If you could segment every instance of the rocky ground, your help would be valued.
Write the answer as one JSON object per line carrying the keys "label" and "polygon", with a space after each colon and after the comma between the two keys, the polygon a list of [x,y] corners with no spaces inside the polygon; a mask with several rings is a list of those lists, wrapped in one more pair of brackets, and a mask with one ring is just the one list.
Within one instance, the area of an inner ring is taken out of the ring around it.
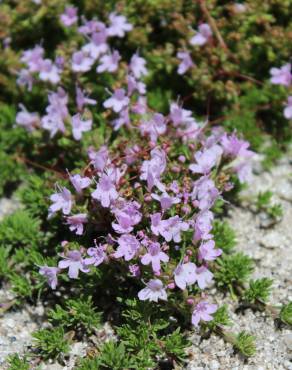
{"label": "rocky ground", "polygon": [[[253,278],[268,277],[274,279],[273,292],[269,302],[273,304],[286,303],[292,299],[291,269],[292,263],[292,155],[287,155],[269,172],[264,172],[259,169],[259,161],[255,162],[255,174],[251,187],[242,194],[243,202],[241,207],[232,207],[229,216],[229,221],[237,233],[238,244],[237,249],[243,251],[252,257],[257,263]],[[231,330],[238,333],[244,329],[256,337],[257,352],[255,356],[247,361],[235,354],[231,346],[215,335],[206,340],[202,340],[196,332],[191,336],[192,346],[189,350],[190,360],[184,368],[188,370],[273,370],[292,370],[292,333],[286,328],[280,330],[276,328],[273,320],[263,313],[247,310],[242,314],[235,314],[237,303],[229,298],[221,296],[214,290],[214,297],[218,303],[227,303],[234,324]],[[44,310],[41,304],[35,307],[24,306],[21,310],[8,312],[0,320],[0,368],[4,368],[4,360],[9,353],[22,353],[31,343],[31,333],[38,328],[48,325],[43,318]],[[274,194],[273,201],[281,204],[284,211],[282,221],[268,228],[267,221],[263,214],[255,214],[250,207],[250,199],[261,191],[272,190]],[[52,370],[73,369],[76,356],[85,355],[86,349],[86,343],[76,343],[72,346],[69,359],[65,367],[55,364],[49,364],[42,367],[42,369]],[[0,217],[16,206],[15,202],[3,199],[0,203]],[[101,332],[101,337],[106,338],[113,335],[110,328],[107,324]],[[7,300],[9,294],[3,290],[0,293],[0,302]]]}

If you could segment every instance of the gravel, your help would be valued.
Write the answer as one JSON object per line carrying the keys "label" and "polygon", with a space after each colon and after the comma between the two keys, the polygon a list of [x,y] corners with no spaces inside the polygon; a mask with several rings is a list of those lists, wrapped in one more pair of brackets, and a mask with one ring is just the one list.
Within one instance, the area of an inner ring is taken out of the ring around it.
{"label": "gravel", "polygon": [[[241,207],[232,207],[229,213],[228,220],[237,233],[238,249],[252,257],[257,262],[253,278],[270,277],[274,281],[270,304],[286,303],[292,299],[291,269],[292,263],[292,234],[291,230],[292,220],[292,167],[287,155],[269,172],[259,171],[259,157],[255,163],[256,174],[250,187],[242,195],[244,200]],[[210,294],[219,305],[223,303],[227,304],[234,325],[229,329],[236,333],[245,330],[256,337],[257,352],[255,356],[247,360],[235,353],[231,345],[223,341],[220,337],[213,335],[208,339],[202,340],[198,332],[194,331],[190,337],[192,344],[188,350],[189,359],[184,369],[193,370],[292,370],[292,333],[287,328],[277,329],[272,318],[260,312],[254,312],[249,309],[240,314],[235,312],[238,303],[211,288]],[[4,361],[8,354],[25,352],[31,344],[31,333],[41,327],[48,325],[44,317],[44,310],[41,304],[35,307],[25,306],[21,309],[8,311],[0,322],[0,368],[5,368]],[[283,210],[283,219],[274,225],[269,225],[262,214],[254,214],[248,200],[265,190],[273,190],[273,202],[282,204]],[[84,357],[88,348],[88,344],[84,342],[76,342],[71,346],[70,355],[64,366],[54,363],[43,364],[41,370],[68,370],[73,369],[77,357]],[[2,199],[0,203],[0,218],[18,207],[18,203],[14,200]],[[95,339],[96,343],[115,337],[109,324],[105,324]],[[4,288],[0,292],[0,302],[6,302],[14,299]]]}

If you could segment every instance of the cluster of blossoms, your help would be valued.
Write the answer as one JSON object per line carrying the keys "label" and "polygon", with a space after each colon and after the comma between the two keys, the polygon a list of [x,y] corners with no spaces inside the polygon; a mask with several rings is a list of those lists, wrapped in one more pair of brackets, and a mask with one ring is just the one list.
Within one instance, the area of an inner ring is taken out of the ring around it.
{"label": "cluster of blossoms", "polygon": [[[288,63],[279,68],[271,68],[270,72],[271,76],[270,80],[272,84],[286,86],[284,87],[290,88],[292,85],[292,78],[291,63]],[[292,119],[292,95],[289,95],[284,110],[284,117],[287,119]]]}
{"label": "cluster of blossoms", "polygon": [[[82,20],[82,25],[78,27],[78,21],[77,8],[71,7],[66,8],[64,13],[59,18],[65,27],[75,27],[75,31],[83,37],[84,44],[67,58],[61,55],[57,56],[54,61],[44,57],[45,51],[42,46],[37,45],[32,49],[24,51],[20,60],[25,64],[25,68],[20,70],[17,81],[19,85],[26,87],[30,91],[37,80],[47,82],[53,85],[61,84],[63,75],[69,72],[74,74],[77,82],[75,92],[75,102],[76,110],[71,117],[68,109],[69,101],[68,93],[62,88],[58,87],[56,92],[48,92],[48,104],[45,115],[40,117],[38,113],[29,112],[24,106],[20,105],[21,110],[17,113],[16,123],[31,132],[36,128],[41,127],[50,132],[50,138],[54,137],[58,133],[66,133],[66,126],[71,126],[72,133],[74,140],[81,140],[83,133],[92,130],[92,121],[91,117],[84,118],[85,106],[96,105],[97,101],[88,97],[87,93],[81,88],[80,77],[85,74],[91,72],[95,69],[95,74],[110,73],[116,73],[119,69],[119,64],[121,56],[118,50],[111,50],[109,43],[111,37],[123,38],[127,32],[131,31],[133,27],[124,16],[112,12],[109,16],[108,25],[98,20]],[[104,108],[112,107],[115,113],[119,113],[119,117],[114,120],[113,124],[116,129],[125,124],[129,123],[128,112],[128,104],[132,95],[137,92],[143,96],[146,92],[145,85],[138,80],[148,73],[145,66],[146,61],[136,53],[132,57],[126,72],[125,83],[127,87],[127,92],[122,88],[114,91],[111,98],[104,102]],[[140,107],[144,100],[140,99]]]}
{"label": "cluster of blossoms", "polygon": [[[49,218],[61,211],[65,223],[76,236],[85,234],[89,223],[93,222],[91,228],[99,224],[99,214],[103,219],[105,212],[110,224],[104,229],[111,230],[105,233],[96,226],[96,239],[88,248],[70,249],[70,243],[65,242],[62,258],[57,267],[42,266],[40,272],[46,276],[53,290],[57,285],[57,275],[67,268],[69,278],[75,279],[79,276],[79,272],[86,273],[102,264],[120,263],[125,269],[125,274],[142,281],[146,281],[144,288],[138,292],[139,299],[152,301],[167,300],[169,295],[181,291],[188,292],[184,302],[193,307],[192,323],[196,326],[200,320],[211,320],[210,313],[215,312],[217,306],[208,303],[202,291],[212,283],[213,274],[210,269],[214,260],[223,252],[217,248],[212,237],[213,206],[217,199],[222,198],[222,193],[232,188],[230,176],[236,172],[241,182],[249,178],[249,160],[252,154],[246,142],[240,139],[234,134],[229,135],[216,128],[205,134],[206,126],[198,123],[191,136],[188,131],[181,130],[189,120],[195,122],[190,112],[172,102],[168,119],[164,118],[166,127],[153,143],[151,134],[140,130],[141,136],[148,139],[147,149],[137,144],[121,148],[117,159],[117,147],[112,156],[109,147],[103,146],[95,152],[91,147],[88,152],[91,167],[90,176],[79,174],[69,174],[70,187],[59,187],[50,199],[52,203],[49,209]],[[170,142],[184,142],[188,149],[189,157],[182,154],[172,154],[174,147]],[[141,126],[144,123],[141,115]]]}
{"label": "cluster of blossoms", "polygon": [[[200,47],[211,41],[213,33],[211,28],[208,23],[203,23],[198,26],[198,29],[194,36],[189,40],[190,45]],[[195,65],[192,59],[190,51],[186,50],[185,50],[177,52],[177,57],[180,61],[180,63],[178,67],[178,74],[182,75],[195,66]]]}
{"label": "cluster of blossoms", "polygon": [[[137,293],[138,299],[156,302],[169,300],[170,296],[177,295],[192,313],[192,323],[196,326],[202,321],[210,321],[218,306],[210,303],[204,290],[212,283],[214,262],[223,252],[215,246],[212,233],[213,213],[212,208],[218,199],[222,199],[223,193],[232,189],[232,177],[237,176],[240,182],[248,181],[251,175],[250,159],[253,154],[249,149],[249,144],[234,134],[227,134],[220,127],[210,128],[207,122],[203,123],[197,121],[190,110],[185,109],[179,102],[170,102],[168,115],[164,115],[148,108],[146,86],[141,80],[147,73],[145,59],[135,52],[127,65],[125,79],[102,104],[108,111],[107,117],[114,117],[109,126],[116,130],[123,126],[127,129],[125,136],[118,142],[96,148],[88,147],[88,165],[77,173],[68,173],[68,186],[57,185],[56,192],[50,196],[49,218],[60,215],[76,240],[94,229],[95,235],[90,245],[76,247],[76,243],[62,242],[63,250],[58,266],[40,266],[40,273],[46,277],[52,289],[57,289],[59,274],[66,272],[71,280],[102,266],[111,267],[118,263],[129,278],[139,280],[142,288]],[[87,42],[81,49],[74,52],[69,62],[71,71],[76,74],[77,81],[75,101],[76,111],[70,116],[68,105],[69,97],[64,88],[57,87],[55,92],[49,92],[49,104],[42,119],[37,113],[29,113],[23,105],[15,120],[30,132],[39,125],[50,132],[52,138],[59,132],[64,133],[69,122],[72,127],[72,135],[75,140],[82,140],[83,133],[91,130],[94,120],[83,118],[83,106],[96,104],[80,87],[80,76],[87,73],[97,61],[96,73],[114,73],[119,69],[120,53],[116,50],[110,50],[107,39],[114,36],[122,37],[133,28],[124,16],[113,13],[109,15],[109,26],[97,20],[85,21],[78,29]],[[54,62],[43,58],[44,50],[38,46],[25,52],[21,60],[28,65],[19,78],[20,83],[26,82],[30,88],[36,73],[41,80],[57,84],[62,77],[62,70],[69,61],[59,59]],[[77,27],[78,18],[76,8],[68,7],[60,18],[65,27]],[[191,44],[202,45],[208,41],[212,34],[209,25],[200,25],[198,33],[191,40]]]}

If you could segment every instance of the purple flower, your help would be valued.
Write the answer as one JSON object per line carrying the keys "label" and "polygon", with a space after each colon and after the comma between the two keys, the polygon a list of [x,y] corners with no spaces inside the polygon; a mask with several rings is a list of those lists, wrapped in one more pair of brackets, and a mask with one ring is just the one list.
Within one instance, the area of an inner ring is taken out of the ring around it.
{"label": "purple flower", "polygon": [[148,72],[145,66],[146,65],[146,61],[144,58],[140,57],[138,53],[136,53],[132,56],[129,67],[135,78],[138,79],[145,75],[147,75]]}
{"label": "purple flower", "polygon": [[20,60],[26,64],[28,68],[29,72],[39,72],[41,68],[42,62],[43,62],[44,50],[41,46],[37,45],[32,49],[31,49],[24,51]]}
{"label": "purple flower", "polygon": [[114,12],[109,14],[110,25],[107,29],[107,34],[110,36],[116,36],[121,38],[125,36],[125,33],[130,31],[134,28],[133,27],[129,22],[128,24],[126,17],[122,15],[118,15]]}
{"label": "purple flower", "polygon": [[38,113],[31,113],[27,111],[24,105],[20,104],[21,111],[17,113],[16,118],[16,123],[21,126],[25,128],[28,132],[32,132],[35,128],[35,127],[39,125],[40,121],[40,119]]}
{"label": "purple flower", "polygon": [[215,243],[213,240],[209,240],[201,244],[201,245],[199,248],[199,258],[202,260],[208,261],[212,261],[222,254],[222,250],[220,249],[215,249]]}
{"label": "purple flower", "polygon": [[195,121],[193,117],[190,116],[192,116],[192,112],[181,107],[176,103],[171,103],[170,108],[170,113],[169,115],[172,122],[175,127],[182,125],[184,125],[193,124]]}
{"label": "purple flower", "polygon": [[82,177],[78,174],[71,176],[70,174],[69,178],[72,184],[77,192],[78,193],[82,193],[82,190],[88,187],[91,183],[91,179],[88,177]]}
{"label": "purple flower", "polygon": [[117,71],[118,67],[119,60],[122,58],[117,50],[114,50],[112,54],[103,55],[100,59],[100,63],[96,70],[98,74],[107,71],[111,73]]}
{"label": "purple flower", "polygon": [[292,96],[289,96],[284,110],[284,117],[287,119],[292,119]]}
{"label": "purple flower", "polygon": [[104,23],[93,19],[88,21],[83,18],[83,23],[84,23],[80,28],[79,26],[78,30],[81,34],[88,35],[93,34],[98,31],[103,31],[107,28],[106,27]]}
{"label": "purple flower", "polygon": [[135,145],[131,147],[127,147],[125,150],[125,162],[129,165],[133,164],[138,158],[139,153],[141,149],[138,145]]}
{"label": "purple flower", "polygon": [[49,104],[46,109],[47,114],[42,118],[41,123],[43,128],[50,131],[50,136],[53,137],[58,131],[65,132],[64,120],[68,117],[68,110],[67,105],[68,101],[68,97],[66,93],[62,88],[58,88],[57,92],[50,93],[48,97],[49,101]]}
{"label": "purple flower", "polygon": [[188,167],[193,173],[208,174],[211,170],[217,163],[223,151],[221,147],[218,145],[213,145],[213,146],[209,148],[202,151],[197,151],[194,156],[197,162],[197,164],[192,164]]}
{"label": "purple flower", "polygon": [[251,182],[252,178],[252,167],[250,162],[247,162],[245,161],[238,164],[238,165],[234,167],[235,172],[236,171],[238,178],[241,183],[247,183]]}
{"label": "purple flower", "polygon": [[92,197],[97,200],[100,201],[102,206],[105,207],[109,207],[112,201],[116,200],[117,199],[119,195],[113,182],[111,177],[107,174],[103,173],[100,178],[99,182],[97,184],[96,190],[92,193]]}
{"label": "purple flower", "polygon": [[178,244],[181,240],[181,234],[180,236],[181,231],[185,231],[188,230],[189,226],[188,222],[183,222],[178,215],[175,216],[165,220],[161,220],[161,213],[157,213],[150,216],[151,218],[151,229],[154,234],[158,236],[159,234],[164,237],[167,242],[169,242],[172,240]]}
{"label": "purple flower", "polygon": [[136,264],[132,265],[129,265],[129,270],[132,276],[135,277],[140,277],[141,274],[140,267]]}
{"label": "purple flower", "polygon": [[240,182],[250,182],[252,175],[252,171],[250,159],[254,154],[249,148],[249,143],[243,140],[238,139],[235,134],[230,135],[224,134],[221,138],[221,144],[224,150],[224,154],[232,158],[236,158],[236,162],[232,167],[238,175]]}
{"label": "purple flower", "polygon": [[182,140],[184,143],[191,140],[192,141],[194,141],[198,139],[199,133],[200,135],[202,128],[205,126],[201,126],[194,118],[192,121],[186,122],[185,127],[181,127],[183,128],[178,127],[177,132],[177,136],[182,138]]}
{"label": "purple flower", "polygon": [[68,96],[66,92],[61,88],[57,88],[57,92],[53,92],[48,95],[49,105],[46,109],[46,112],[51,115],[58,115],[63,119],[65,119],[68,115],[68,110],[67,106],[68,102]]}
{"label": "purple flower", "polygon": [[207,240],[211,238],[212,236],[210,233],[212,229],[212,223],[214,216],[212,212],[208,210],[204,210],[197,215],[195,222],[195,232],[194,236],[195,240]]}
{"label": "purple flower", "polygon": [[60,19],[63,24],[67,27],[71,26],[77,22],[78,20],[77,12],[77,8],[76,8],[72,6],[67,6],[63,14],[60,15]]}
{"label": "purple flower", "polygon": [[71,193],[66,187],[62,187],[60,191],[60,192],[52,194],[49,199],[54,203],[49,207],[49,218],[55,213],[61,209],[64,215],[68,215],[71,211],[72,205],[72,198]]}
{"label": "purple flower", "polygon": [[94,60],[90,57],[89,57],[82,51],[78,51],[74,53],[73,52],[71,64],[72,68],[72,71],[77,72],[86,72],[90,70],[94,62]]}
{"label": "purple flower", "polygon": [[209,321],[213,320],[213,317],[209,314],[212,314],[216,312],[218,307],[216,304],[209,304],[209,303],[205,301],[201,301],[201,302],[197,304],[192,314],[192,324],[197,327],[200,321]]}
{"label": "purple flower", "polygon": [[116,131],[121,127],[124,125],[129,126],[130,124],[129,110],[127,106],[126,108],[122,110],[119,114],[119,117],[112,121],[113,129]]}
{"label": "purple flower", "polygon": [[167,294],[163,286],[163,283],[158,279],[151,279],[146,285],[146,287],[139,292],[138,295],[139,299],[144,301],[145,300],[153,301],[158,303],[158,299],[165,300],[167,300]]}
{"label": "purple flower", "polygon": [[165,191],[164,193],[160,195],[151,193],[152,198],[159,201],[161,205],[161,207],[163,211],[169,209],[173,204],[177,204],[180,203],[180,199],[176,197],[172,197],[168,194]]}
{"label": "purple flower", "polygon": [[42,127],[47,130],[50,131],[50,136],[51,138],[55,136],[58,131],[62,132],[63,133],[65,132],[65,128],[64,123],[60,116],[54,115],[47,115],[43,117],[41,121]]}
{"label": "purple flower", "polygon": [[147,247],[148,251],[141,259],[141,263],[144,265],[147,265],[151,263],[153,271],[155,272],[159,272],[161,267],[159,262],[168,262],[169,258],[167,254],[161,251],[160,244],[157,242],[153,242]]}
{"label": "purple flower", "polygon": [[86,105],[96,105],[96,100],[88,98],[82,89],[78,87],[76,87],[76,103],[79,111],[81,111],[84,107]]}
{"label": "purple flower", "polygon": [[106,146],[101,146],[101,147],[96,153],[94,150],[90,150],[88,151],[89,157],[95,169],[99,172],[103,172],[106,166],[110,164],[110,161],[108,149]]}
{"label": "purple flower", "polygon": [[133,105],[131,109],[133,113],[135,113],[141,115],[145,114],[147,111],[147,98],[144,96],[139,96],[136,103]]}
{"label": "purple flower", "polygon": [[132,231],[134,226],[140,222],[143,215],[139,212],[140,206],[137,202],[133,201],[134,202],[127,202],[122,205],[122,207],[118,207],[114,209],[113,210],[113,214],[114,213],[118,222],[119,223],[112,223],[112,226],[114,230],[118,233],[128,233]]}
{"label": "purple flower", "polygon": [[291,65],[290,63],[287,64],[279,68],[271,68],[270,70],[271,78],[270,80],[272,84],[276,84],[285,86],[289,86],[292,82]]}
{"label": "purple flower", "polygon": [[166,131],[167,127],[166,126],[165,118],[162,114],[158,113],[154,113],[151,119],[146,121],[142,120],[142,121],[139,128],[143,136],[144,135],[149,135],[152,142],[156,143],[158,136],[163,135]]}
{"label": "purple flower", "polygon": [[34,80],[32,76],[28,70],[26,69],[21,69],[18,74],[18,76],[17,81],[16,81],[19,86],[27,86],[28,91],[31,91],[32,89]]}
{"label": "purple flower", "polygon": [[55,59],[55,64],[57,67],[57,68],[61,70],[62,69],[63,69],[65,62],[65,58],[62,56],[56,56]]}
{"label": "purple flower", "polygon": [[128,91],[128,95],[130,96],[132,95],[134,91],[136,91],[140,94],[142,94],[142,95],[146,93],[146,86],[143,82],[139,81],[136,80],[133,76],[129,75],[128,75],[127,79]]}
{"label": "purple flower", "polygon": [[89,270],[87,266],[86,266],[81,254],[79,250],[68,251],[67,255],[63,255],[64,259],[60,261],[59,262],[58,266],[60,269],[64,269],[68,268],[69,269],[68,274],[69,277],[73,279],[77,279],[79,274],[79,270],[85,273],[89,272]]}
{"label": "purple flower", "polygon": [[104,246],[101,245],[97,246],[96,244],[96,247],[92,247],[87,249],[87,253],[90,257],[89,258],[85,258],[84,261],[85,265],[92,265],[97,266],[104,262],[107,257],[106,255]]}
{"label": "purple flower", "polygon": [[39,78],[43,81],[48,81],[52,83],[53,84],[57,84],[60,80],[59,70],[57,66],[50,60],[48,59],[46,59],[42,61],[39,71]]}
{"label": "purple flower", "polygon": [[209,39],[212,35],[212,31],[210,27],[207,23],[204,23],[200,25],[199,24],[198,31],[195,36],[193,36],[190,40],[191,45],[196,45],[201,46],[205,44]]}
{"label": "purple flower", "polygon": [[82,213],[67,217],[66,221],[69,226],[70,224],[69,228],[72,232],[75,231],[76,235],[82,235],[84,230],[84,223],[88,222],[87,221],[87,215]]}
{"label": "purple flower", "polygon": [[205,289],[212,281],[213,275],[205,266],[201,266],[196,268],[196,278],[198,285],[200,289]]}
{"label": "purple flower", "polygon": [[59,268],[55,267],[44,266],[40,266],[39,273],[44,276],[47,280],[48,283],[51,288],[51,289],[55,290],[58,282],[57,275],[59,271]]}
{"label": "purple flower", "polygon": [[106,52],[107,52],[108,48],[109,48],[107,42],[107,34],[105,29],[104,29],[99,32],[97,32],[93,33],[91,37],[90,42],[85,45],[82,47],[82,51],[83,51],[89,55],[93,60],[97,60],[100,56]]}
{"label": "purple flower", "polygon": [[186,222],[182,221],[178,215],[175,216],[170,218],[166,220],[165,221],[166,227],[164,231],[163,229],[162,235],[165,239],[166,241],[170,241],[172,240],[178,244],[181,240],[181,234],[180,236],[181,231],[185,231],[189,229],[189,224]]}
{"label": "purple flower", "polygon": [[191,58],[190,52],[186,51],[182,52],[178,52],[177,55],[177,59],[178,57],[181,61],[178,68],[178,74],[182,75],[186,73],[189,69],[195,66]]}
{"label": "purple flower", "polygon": [[165,225],[162,221],[161,218],[162,217],[161,213],[157,212],[159,213],[157,213],[150,215],[151,223],[151,230],[154,234],[154,235],[158,236],[159,235],[164,231]]}
{"label": "purple flower", "polygon": [[178,182],[175,180],[170,184],[169,189],[176,194],[179,194],[180,192],[180,190]]}
{"label": "purple flower", "polygon": [[119,113],[123,108],[127,107],[130,101],[128,97],[126,96],[125,91],[124,89],[117,89],[112,96],[103,103],[103,106],[106,108],[111,108],[115,111],[113,112]]}
{"label": "purple flower", "polygon": [[202,176],[201,178],[194,183],[194,187],[192,193],[192,198],[193,200],[197,200],[197,206],[202,210],[210,209],[218,198],[220,194],[214,183],[210,178],[206,176]]}
{"label": "purple flower", "polygon": [[194,263],[190,262],[187,263],[178,265],[174,272],[174,279],[176,284],[179,288],[183,290],[187,288],[186,287],[191,285],[195,283],[197,279],[197,276],[196,271],[197,267]]}
{"label": "purple flower", "polygon": [[141,170],[141,174],[140,178],[147,181],[147,186],[150,192],[154,185],[158,186],[162,183],[160,183],[160,178],[163,172],[165,171],[166,167],[166,156],[165,152],[161,149],[155,148],[150,152],[151,158],[150,160],[145,160],[142,165]]}
{"label": "purple flower", "polygon": [[124,257],[125,261],[129,261],[134,258],[140,248],[140,243],[136,238],[135,236],[129,234],[125,234],[118,238],[118,245],[119,245],[114,255],[115,258],[119,258]]}
{"label": "purple flower", "polygon": [[221,144],[223,148],[224,152],[225,155],[233,157],[233,158],[238,157],[248,158],[252,156],[253,155],[252,151],[248,150],[250,144],[246,141],[244,140],[240,140],[234,133],[228,136],[225,132],[224,134],[221,138]]}
{"label": "purple flower", "polygon": [[83,131],[84,132],[87,132],[91,130],[92,126],[92,121],[91,119],[87,120],[83,120],[81,119],[81,115],[78,113],[74,115],[71,120],[72,130],[73,136],[75,140],[81,140]]}

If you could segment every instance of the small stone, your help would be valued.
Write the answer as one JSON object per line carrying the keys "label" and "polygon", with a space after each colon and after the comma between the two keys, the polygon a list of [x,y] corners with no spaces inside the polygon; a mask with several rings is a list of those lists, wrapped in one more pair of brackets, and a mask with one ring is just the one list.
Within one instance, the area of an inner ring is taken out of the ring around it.
{"label": "small stone", "polygon": [[280,233],[276,231],[272,231],[263,236],[263,237],[260,242],[260,243],[263,247],[270,248],[272,249],[282,247],[286,240]]}
{"label": "small stone", "polygon": [[283,335],[283,338],[284,342],[289,350],[292,350],[292,334],[290,333],[288,334]]}
{"label": "small stone", "polygon": [[265,212],[261,212],[259,215],[260,227],[264,229],[266,229],[270,228],[281,221],[281,218],[278,218],[276,219],[270,216],[266,213]]}
{"label": "small stone", "polygon": [[220,364],[215,360],[213,360],[211,361],[209,367],[210,365],[210,370],[216,370],[220,368]]}
{"label": "small stone", "polygon": [[6,326],[10,328],[13,328],[15,325],[15,323],[13,319],[8,318],[5,323]]}
{"label": "small stone", "polygon": [[292,370],[292,363],[291,362],[287,360],[288,361],[284,361],[283,365],[285,366],[284,369],[288,370]]}
{"label": "small stone", "polygon": [[275,188],[275,193],[281,198],[287,201],[288,201],[292,202],[292,184],[288,181],[285,179],[284,179],[278,183],[276,189]]}
{"label": "small stone", "polygon": [[76,342],[78,343],[75,343],[71,346],[70,355],[74,356],[85,357],[86,353],[86,343],[80,342]]}

